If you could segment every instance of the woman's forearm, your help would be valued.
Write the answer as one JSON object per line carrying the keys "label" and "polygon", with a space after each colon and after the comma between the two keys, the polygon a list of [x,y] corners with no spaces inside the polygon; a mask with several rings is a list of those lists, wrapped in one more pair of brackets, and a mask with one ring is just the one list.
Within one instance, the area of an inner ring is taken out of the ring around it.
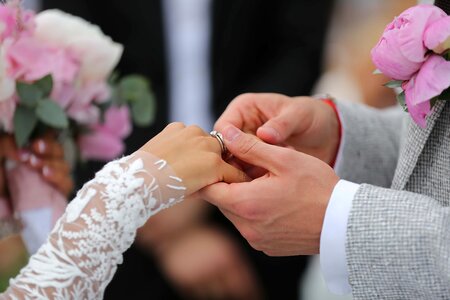
{"label": "woman's forearm", "polygon": [[132,155],[110,163],[97,173],[95,178],[81,189],[53,230],[48,240],[40,249],[36,255],[32,256],[29,263],[15,279],[11,280],[10,288],[0,297],[4,299],[101,299],[105,289],[115,273],[118,264],[122,263],[122,254],[133,243],[137,228],[143,225],[152,215],[183,200],[185,191],[182,180],[175,175],[166,162],[141,150]]}

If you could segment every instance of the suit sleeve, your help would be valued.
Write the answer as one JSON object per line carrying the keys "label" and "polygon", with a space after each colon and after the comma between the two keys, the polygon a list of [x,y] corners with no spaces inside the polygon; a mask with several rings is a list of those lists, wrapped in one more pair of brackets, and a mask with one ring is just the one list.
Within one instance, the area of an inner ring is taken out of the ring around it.
{"label": "suit sleeve", "polygon": [[403,128],[406,114],[398,107],[382,110],[370,108],[366,106],[353,103],[338,102],[337,106],[342,123],[343,129],[343,134],[342,143],[338,155],[336,167],[339,176],[343,179],[357,183],[368,183],[383,187],[390,187],[396,169],[399,153]]}
{"label": "suit sleeve", "polygon": [[442,205],[433,198],[409,192],[381,188],[369,185],[362,185],[353,200],[351,213],[348,221],[346,251],[351,285],[355,299],[444,299],[450,295],[450,208]]}

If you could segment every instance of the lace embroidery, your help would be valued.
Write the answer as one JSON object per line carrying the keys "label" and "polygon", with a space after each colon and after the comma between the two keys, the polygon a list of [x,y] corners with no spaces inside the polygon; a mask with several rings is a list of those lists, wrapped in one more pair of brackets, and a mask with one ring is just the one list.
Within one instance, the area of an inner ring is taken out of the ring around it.
{"label": "lace embroidery", "polygon": [[122,254],[134,241],[137,229],[141,226],[154,214],[183,200],[185,189],[180,178],[176,177],[165,161],[156,158],[144,152],[139,151],[132,155],[110,163],[97,173],[95,179],[86,184],[78,193],[76,197],[68,206],[65,213],[55,226],[48,240],[30,260],[29,264],[23,269],[16,279],[11,280],[9,289],[0,299],[102,299],[104,291],[114,275],[118,264],[122,263]]}

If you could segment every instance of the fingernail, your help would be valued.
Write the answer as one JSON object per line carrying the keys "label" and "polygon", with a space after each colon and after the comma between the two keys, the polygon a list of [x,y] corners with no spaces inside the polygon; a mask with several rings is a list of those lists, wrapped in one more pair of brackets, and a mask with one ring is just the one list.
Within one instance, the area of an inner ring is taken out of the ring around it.
{"label": "fingernail", "polygon": [[235,127],[233,126],[228,126],[230,127],[226,128],[223,134],[224,134],[224,138],[229,142],[233,142],[241,133],[241,131]]}
{"label": "fingernail", "polygon": [[280,136],[279,132],[273,128],[271,127],[261,127],[261,129],[263,129],[267,133],[273,137],[277,140],[279,140]]}
{"label": "fingernail", "polygon": [[45,166],[44,165],[42,172],[45,177],[49,177],[51,175],[51,171],[49,167]]}
{"label": "fingernail", "polygon": [[31,154],[30,160],[30,164],[34,167],[38,166],[39,160],[36,156],[32,155]]}
{"label": "fingernail", "polygon": [[27,162],[30,158],[30,153],[27,151],[22,150],[20,151],[19,152],[19,157],[20,161],[25,162]]}
{"label": "fingernail", "polygon": [[44,141],[40,140],[37,143],[37,148],[39,153],[44,153],[46,149],[46,145]]}

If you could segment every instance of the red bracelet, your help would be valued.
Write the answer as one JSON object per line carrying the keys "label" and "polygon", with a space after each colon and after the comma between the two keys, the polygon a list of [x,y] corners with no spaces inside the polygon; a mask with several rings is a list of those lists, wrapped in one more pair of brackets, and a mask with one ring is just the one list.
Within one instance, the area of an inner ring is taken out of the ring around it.
{"label": "red bracelet", "polygon": [[[336,104],[331,98],[326,98],[328,99],[323,99],[322,101],[327,104],[332,108],[336,115],[338,122],[339,132],[339,134],[338,139],[339,137],[338,150],[340,145],[342,136],[342,125],[340,117]],[[335,155],[335,156],[331,162],[330,161],[330,166],[334,168],[336,162],[337,156],[337,151]]]}

